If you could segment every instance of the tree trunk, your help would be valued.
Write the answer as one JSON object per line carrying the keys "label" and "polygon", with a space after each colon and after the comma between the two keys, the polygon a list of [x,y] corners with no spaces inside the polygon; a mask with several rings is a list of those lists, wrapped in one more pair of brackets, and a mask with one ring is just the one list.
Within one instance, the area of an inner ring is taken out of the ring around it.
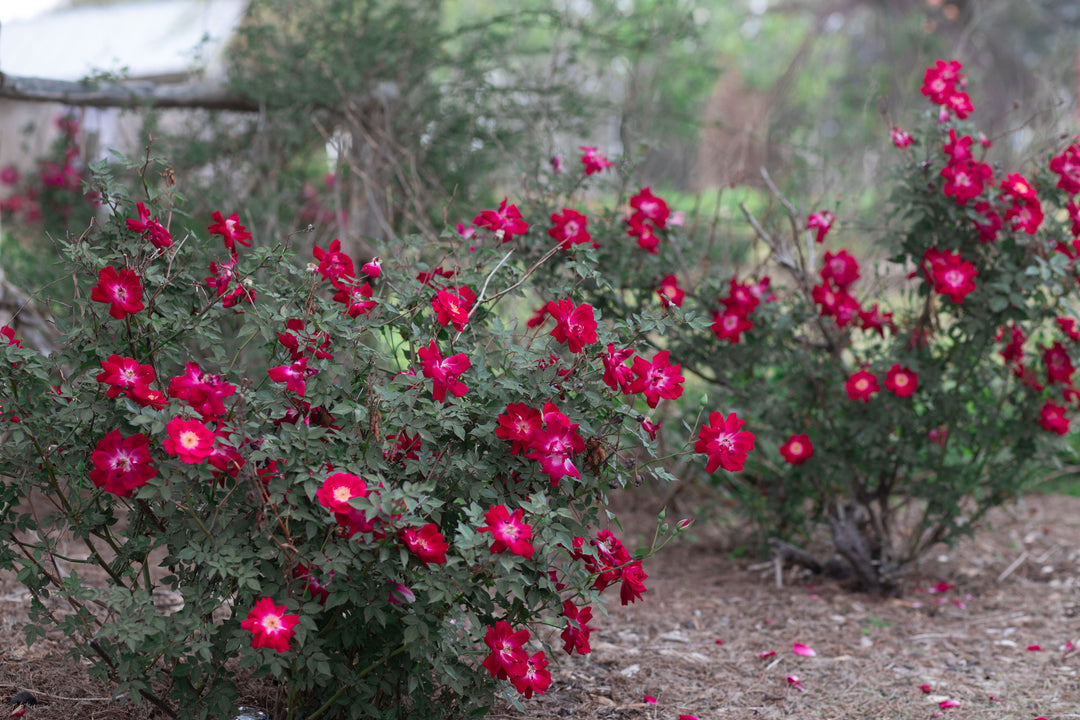
{"label": "tree trunk", "polygon": [[885,596],[892,596],[898,591],[897,576],[897,568],[891,558],[883,557],[881,549],[887,543],[875,542],[867,533],[873,531],[870,523],[866,521],[867,510],[851,503],[842,506],[838,503],[829,509],[828,517],[835,549],[851,566],[860,585],[868,592]]}

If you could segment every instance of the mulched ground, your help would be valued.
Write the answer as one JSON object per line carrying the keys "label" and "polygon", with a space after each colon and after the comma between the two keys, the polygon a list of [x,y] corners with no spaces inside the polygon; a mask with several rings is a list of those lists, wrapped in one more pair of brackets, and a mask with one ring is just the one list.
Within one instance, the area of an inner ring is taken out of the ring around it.
{"label": "mulched ground", "polygon": [[[901,599],[880,600],[846,591],[839,584],[786,569],[779,589],[772,566],[754,571],[749,561],[731,561],[728,537],[705,528],[695,541],[672,545],[646,564],[649,589],[642,604],[610,607],[611,615],[597,620],[590,656],[562,658],[547,695],[526,703],[524,713],[503,706],[491,718],[572,718],[655,719],[692,715],[702,720],[786,718],[913,718],[950,717],[979,720],[1080,718],[1080,653],[1067,644],[1080,645],[1080,590],[1076,579],[1080,555],[1080,497],[1032,496],[1012,508],[993,513],[991,527],[952,549],[943,547],[920,565]],[[813,658],[793,654],[793,643],[803,643],[817,652]],[[794,688],[786,678],[798,676],[804,691]],[[943,710],[938,704],[949,700],[960,704]]]}
{"label": "mulched ground", "polygon": [[[1080,498],[1032,495],[1011,508],[992,513],[990,527],[950,550],[943,546],[917,569],[901,599],[880,600],[847,591],[839,584],[786,568],[779,588],[773,568],[732,558],[731,534],[704,523],[645,563],[648,590],[642,603],[609,606],[610,615],[596,618],[590,656],[561,657],[552,667],[554,682],[546,695],[526,702],[524,712],[502,703],[488,716],[496,720],[553,718],[676,719],[681,713],[702,719],[833,718],[960,718],[976,720],[1018,720],[1080,718],[1080,653],[1068,643],[1080,645],[1080,589],[1076,578],[1080,556]],[[108,692],[87,679],[84,667],[64,659],[64,639],[52,637],[27,649],[19,632],[25,595],[10,577],[0,576],[0,698],[28,689],[43,701],[30,718],[132,719],[130,709],[109,701]],[[656,505],[639,497],[623,501],[623,538],[631,548],[651,537]],[[793,654],[792,644],[803,643],[817,652],[813,658]],[[791,686],[787,676],[798,676],[803,690]],[[943,701],[957,701],[956,707],[940,709]]]}

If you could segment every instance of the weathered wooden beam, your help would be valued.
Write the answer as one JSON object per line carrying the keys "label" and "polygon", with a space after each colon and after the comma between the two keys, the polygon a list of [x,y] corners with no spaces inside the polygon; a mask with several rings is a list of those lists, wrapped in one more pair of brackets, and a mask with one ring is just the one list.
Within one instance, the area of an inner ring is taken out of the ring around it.
{"label": "weathered wooden beam", "polygon": [[140,108],[181,108],[251,112],[259,111],[258,105],[249,98],[230,92],[219,83],[192,81],[175,84],[162,84],[146,81],[66,81],[43,78],[8,75],[0,72],[0,98],[36,102],[51,102],[74,106]]}

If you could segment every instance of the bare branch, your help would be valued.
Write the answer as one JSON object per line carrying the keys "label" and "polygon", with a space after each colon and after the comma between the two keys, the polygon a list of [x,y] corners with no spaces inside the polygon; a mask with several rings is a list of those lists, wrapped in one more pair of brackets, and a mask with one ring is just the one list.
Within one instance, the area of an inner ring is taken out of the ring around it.
{"label": "bare branch", "polygon": [[102,82],[67,81],[43,78],[7,75],[0,72],[0,98],[37,102],[55,102],[73,106],[116,107],[186,108],[243,112],[258,112],[258,104],[249,98],[230,92],[221,84],[201,81],[192,81],[176,84],[160,84],[146,81]]}

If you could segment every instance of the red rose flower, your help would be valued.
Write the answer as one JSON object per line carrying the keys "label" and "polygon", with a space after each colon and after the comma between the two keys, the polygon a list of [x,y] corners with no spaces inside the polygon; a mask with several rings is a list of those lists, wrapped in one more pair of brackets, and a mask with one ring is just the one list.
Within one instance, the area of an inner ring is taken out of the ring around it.
{"label": "red rose flower", "polygon": [[807,460],[813,456],[813,446],[807,434],[797,435],[792,434],[786,444],[780,446],[780,452],[787,463],[795,465],[801,465]]}
{"label": "red rose flower", "polygon": [[476,227],[491,229],[495,234],[496,238],[505,243],[511,241],[515,235],[524,235],[527,231],[529,226],[522,218],[521,214],[516,205],[512,204],[508,205],[508,198],[504,198],[497,210],[485,210],[473,219],[473,223]]}
{"label": "red rose flower", "polygon": [[139,276],[134,272],[125,268],[118,272],[111,266],[107,266],[99,272],[99,281],[91,290],[91,300],[110,304],[110,316],[119,319],[123,319],[129,314],[133,314],[144,309],[142,298],[142,288]]}
{"label": "red rose flower", "polygon": [[953,113],[960,119],[965,119],[974,109],[967,94],[957,89],[966,85],[966,77],[960,72],[962,65],[956,60],[951,61],[937,60],[934,66],[926,69],[923,85],[921,90],[922,94],[935,103],[943,107],[943,119],[947,119],[949,111]]}
{"label": "red rose flower", "polygon": [[646,418],[641,421],[641,426],[644,432],[649,436],[650,440],[655,441],[657,437],[657,434],[660,428],[660,424],[655,424],[650,421],[652,419]]}
{"label": "red rose flower", "polygon": [[517,663],[510,670],[510,680],[515,687],[526,699],[530,699],[535,691],[543,695],[551,683],[550,673],[546,669],[548,662],[543,651],[539,651],[535,655]]}
{"label": "red rose flower", "polygon": [[271,598],[263,597],[249,613],[246,619],[241,622],[241,627],[253,633],[252,648],[260,648],[265,647],[281,652],[286,652],[289,648],[289,641],[295,633],[294,627],[299,623],[299,615],[286,613],[287,606],[276,606]]}
{"label": "red rose flower", "polygon": [[545,426],[541,429],[533,432],[530,443],[530,451],[526,457],[537,460],[544,472],[548,474],[552,488],[556,487],[561,478],[567,476],[581,478],[580,473],[572,460],[573,455],[583,452],[585,448],[584,441],[577,432],[578,424],[571,424],[567,416],[561,413],[553,403],[546,403],[543,409],[542,416]]}
{"label": "red rose flower", "polygon": [[176,455],[182,462],[196,464],[203,462],[213,451],[216,439],[215,435],[202,422],[175,417],[165,426],[169,437],[163,441],[164,448],[169,454]]}
{"label": "red rose flower", "polygon": [[541,429],[543,423],[540,411],[523,403],[508,403],[505,414],[501,414],[496,418],[499,424],[495,431],[498,438],[511,441],[511,454],[518,455],[524,453],[530,446],[534,433]]}
{"label": "red rose flower", "polygon": [[172,245],[171,235],[156,218],[151,219],[149,211],[141,201],[135,205],[138,213],[138,220],[126,219],[126,225],[129,230],[140,233],[144,238],[149,240],[157,248],[162,249]]}
{"label": "red rose flower", "polygon": [[1005,220],[1010,221],[1013,230],[1021,230],[1028,234],[1033,235],[1037,232],[1044,219],[1044,214],[1042,210],[1040,201],[1036,198],[1023,198],[1014,200],[1012,206],[1006,210]]}
{"label": "red rose flower", "polygon": [[560,247],[564,250],[568,250],[574,245],[583,244],[591,241],[591,236],[587,229],[587,216],[572,209],[564,209],[562,214],[553,213],[550,220],[556,225],[548,230],[549,236],[560,243]]}
{"label": "red rose flower", "polygon": [[839,327],[846,327],[859,315],[860,307],[857,300],[845,290],[834,287],[830,281],[825,281],[820,285],[815,285],[812,289],[812,297],[815,303],[821,305],[821,315],[827,317],[833,317]]}
{"label": "red rose flower", "polygon": [[430,564],[446,564],[446,552],[449,547],[435,523],[428,523],[419,529],[407,528],[401,530],[401,538],[410,551],[414,553],[426,567]]}
{"label": "red rose flower", "polygon": [[6,325],[0,326],[0,335],[7,339],[7,345],[9,346],[13,345],[20,348],[22,347],[22,343],[20,339],[15,338],[14,329]]}
{"label": "red rose flower", "polygon": [[440,290],[431,302],[433,308],[436,312],[439,324],[444,327],[451,322],[458,331],[462,331],[468,322],[470,313],[476,300],[476,296],[471,289],[466,286],[461,286],[455,290],[449,289]]}
{"label": "red rose flower", "polygon": [[858,262],[844,249],[834,253],[827,251],[824,256],[823,266],[820,272],[823,281],[831,281],[837,289],[845,291],[860,277]]}
{"label": "red rose flower", "polygon": [[755,290],[755,285],[748,281],[741,284],[734,275],[730,280],[728,295],[719,300],[729,311],[738,313],[746,317],[757,308],[761,300],[760,293]]}
{"label": "red rose flower", "polygon": [[306,389],[306,379],[318,373],[316,369],[307,367],[309,357],[302,357],[288,365],[279,366],[268,369],[268,373],[273,381],[286,383],[286,390],[294,392],[301,397],[305,397]]}
{"label": "red rose flower", "polygon": [[422,364],[423,376],[433,380],[433,400],[445,403],[447,390],[455,397],[461,397],[468,391],[468,387],[457,378],[471,367],[471,360],[463,353],[444,358],[436,345],[435,340],[431,340],[428,346],[419,348],[418,357]]}
{"label": "red rose flower", "polygon": [[953,197],[958,205],[963,205],[982,194],[986,181],[992,177],[992,168],[986,163],[969,159],[957,162],[950,162],[941,170],[940,174],[945,180],[943,190],[945,197]]}
{"label": "red rose flower", "polygon": [[976,288],[973,278],[978,274],[973,264],[962,259],[958,253],[937,251],[931,248],[926,254],[935,291],[948,296],[956,304],[961,303],[966,296]]}
{"label": "red rose flower", "polygon": [[1072,385],[1071,378],[1075,371],[1067,349],[1057,340],[1050,348],[1043,348],[1042,357],[1046,370],[1048,383],[1058,383],[1066,385]]}
{"label": "red rose flower", "polygon": [[633,349],[623,349],[616,351],[614,344],[609,343],[606,354],[600,357],[605,369],[602,381],[613,390],[620,390],[626,394],[633,392],[630,387],[634,379],[634,374],[632,370],[624,365],[625,361],[634,355]]}
{"label": "red rose flower", "polygon": [[917,374],[906,367],[902,367],[898,364],[894,364],[887,373],[885,381],[885,387],[899,397],[903,398],[908,397],[916,391],[918,384]]}
{"label": "red rose flower", "polygon": [[943,144],[943,151],[948,157],[948,164],[957,163],[972,160],[973,156],[970,149],[974,139],[969,135],[958,136],[955,128],[950,128],[948,141]]}
{"label": "red rose flower", "polygon": [[316,245],[313,249],[313,257],[320,262],[316,269],[324,279],[332,281],[345,277],[355,277],[354,263],[349,255],[341,251],[341,245],[340,240],[335,238],[325,250]]}
{"label": "red rose flower", "polygon": [[1060,435],[1064,435],[1068,433],[1070,422],[1065,416],[1066,408],[1055,404],[1052,400],[1047,400],[1041,408],[1039,422],[1040,426],[1049,431]]}
{"label": "red rose flower", "polygon": [[527,655],[522,646],[529,640],[530,634],[526,628],[515,632],[507,622],[501,620],[496,622],[495,626],[487,626],[484,642],[492,651],[481,665],[487,669],[493,678],[505,680],[509,679],[509,674],[516,664],[527,661]]}
{"label": "red rose flower", "polygon": [[1051,159],[1049,166],[1050,170],[1061,175],[1056,186],[1072,196],[1080,192],[1080,146],[1074,143],[1067,147],[1062,154]]}
{"label": "red rose flower", "polygon": [[116,398],[122,393],[133,397],[135,389],[142,389],[149,390],[149,384],[155,381],[155,374],[152,366],[148,364],[139,364],[135,359],[112,354],[105,360],[100,361],[103,371],[95,376],[96,381],[110,386],[106,394],[108,398]]}
{"label": "red rose flower", "polygon": [[904,149],[912,144],[913,140],[912,136],[898,127],[893,126],[889,131],[890,137],[895,146],[900,149]]}
{"label": "red rose flower", "polygon": [[342,303],[345,307],[345,314],[352,318],[366,314],[373,308],[379,303],[371,299],[373,291],[369,283],[365,282],[358,286],[351,277],[345,282],[339,277],[332,280],[332,284],[339,291],[332,297],[334,301]]}
{"label": "red rose flower", "polygon": [[251,233],[239,221],[239,216],[235,213],[224,219],[221,211],[214,211],[212,215],[213,223],[208,226],[208,231],[212,234],[218,234],[222,236],[226,247],[232,255],[236,254],[235,242],[246,246],[250,246]]}
{"label": "red rose flower", "polygon": [[1074,342],[1080,341],[1080,332],[1077,328],[1075,319],[1062,317],[1055,320],[1062,331],[1067,334],[1070,339]]}
{"label": "red rose flower", "polygon": [[893,321],[893,314],[888,312],[883,312],[879,309],[879,305],[875,304],[870,310],[859,309],[858,314],[862,329],[869,331],[876,331],[880,337],[884,338],[884,328],[888,327],[895,333],[896,327]]}
{"label": "red rose flower", "polygon": [[237,386],[227,382],[217,375],[204,372],[197,363],[190,362],[185,364],[185,374],[171,378],[168,390],[170,396],[185,401],[207,421],[224,416],[226,412],[224,400],[237,392]]}
{"label": "red rose flower", "polygon": [[571,299],[563,299],[557,303],[552,301],[547,304],[547,311],[556,320],[556,326],[549,334],[559,342],[565,343],[571,353],[580,353],[586,345],[597,342],[597,324],[594,318],[593,307],[584,303],[575,307]]}
{"label": "red rose flower", "polygon": [[742,333],[753,328],[753,323],[747,319],[745,315],[735,310],[728,309],[722,313],[714,311],[711,329],[718,340],[727,340],[733,344],[738,344]]}
{"label": "red rose flower", "polygon": [[94,469],[90,471],[89,476],[94,485],[110,493],[124,497],[130,496],[133,490],[145,484],[159,473],[152,465],[152,460],[149,454],[149,441],[142,433],[124,438],[118,430],[114,430],[100,439],[91,455],[91,459]]}
{"label": "red rose flower", "polygon": [[678,280],[675,275],[667,275],[661,281],[660,286],[656,289],[656,293],[660,296],[661,300],[665,305],[669,303],[681,307],[683,303],[685,295],[685,291],[679,287]]}
{"label": "red rose flower", "polygon": [[955,92],[957,82],[963,79],[961,72],[962,66],[960,62],[955,60],[947,61],[938,59],[933,67],[928,67],[925,72],[923,85],[921,89],[922,94],[936,104],[943,105],[948,99],[951,94]]}
{"label": "red rose flower", "polygon": [[380,277],[381,273],[381,257],[374,257],[372,260],[362,266],[361,271],[374,280]]}
{"label": "red rose flower", "polygon": [[565,600],[563,608],[562,616],[567,618],[567,626],[560,635],[564,643],[564,649],[569,656],[575,650],[582,655],[588,654],[592,651],[589,643],[590,633],[595,629],[588,626],[588,622],[592,619],[592,608],[588,606],[578,609],[571,600]]}
{"label": "red rose flower", "polygon": [[666,225],[667,221],[670,216],[670,211],[666,202],[652,193],[650,187],[646,187],[630,198],[630,206],[636,210],[643,218],[649,220],[658,228],[663,229]]}
{"label": "red rose flower", "polygon": [[695,444],[695,451],[707,455],[706,472],[714,472],[719,466],[729,471],[742,471],[748,453],[754,448],[755,436],[748,431],[741,431],[745,421],[738,418],[736,413],[730,413],[726,419],[720,412],[712,412],[709,417],[709,422],[700,429],[698,439]]}
{"label": "red rose flower", "polygon": [[655,408],[660,398],[676,399],[682,395],[684,378],[679,372],[681,365],[677,364],[673,365],[668,361],[669,351],[664,350],[656,354],[651,362],[641,357],[634,357],[632,372],[638,377],[629,385],[628,393],[643,393],[650,408]]}
{"label": "red rose flower", "polygon": [[353,474],[344,472],[336,472],[328,476],[316,492],[316,497],[319,503],[333,513],[350,513],[353,509],[349,501],[355,497],[368,497],[367,484],[359,477]]}
{"label": "red rose flower", "polygon": [[872,395],[879,392],[880,388],[876,376],[868,371],[862,370],[851,375],[847,381],[845,386],[848,397],[852,400],[861,400],[868,403]]}
{"label": "red rose flower", "polygon": [[645,573],[640,562],[635,562],[622,568],[621,575],[620,598],[622,605],[626,605],[642,598],[643,593],[647,591],[643,581],[649,577]]}
{"label": "red rose flower", "polygon": [[486,526],[479,527],[477,532],[490,532],[494,539],[489,551],[493,554],[499,554],[509,549],[512,554],[531,559],[534,549],[529,541],[532,537],[532,527],[523,521],[524,510],[519,508],[511,514],[505,505],[493,505],[485,514]]}
{"label": "red rose flower", "polygon": [[816,229],[815,242],[822,243],[830,230],[835,220],[833,213],[827,210],[823,210],[813,214],[808,217],[807,224],[808,229]]}
{"label": "red rose flower", "polygon": [[634,213],[628,220],[629,229],[626,233],[632,237],[635,237],[640,248],[651,254],[659,254],[659,249],[660,237],[656,235],[655,228],[642,213]]}
{"label": "red rose flower", "polygon": [[236,266],[238,258],[234,256],[226,263],[219,263],[215,261],[211,262],[209,268],[211,276],[204,279],[208,286],[216,291],[216,294],[219,298],[227,293],[232,282],[237,277]]}
{"label": "red rose flower", "polygon": [[[578,146],[582,153],[580,160],[584,167],[584,171],[586,176],[594,174],[614,165],[614,163],[608,161],[604,155],[598,152],[595,147]],[[556,168],[555,172],[559,172]]]}

